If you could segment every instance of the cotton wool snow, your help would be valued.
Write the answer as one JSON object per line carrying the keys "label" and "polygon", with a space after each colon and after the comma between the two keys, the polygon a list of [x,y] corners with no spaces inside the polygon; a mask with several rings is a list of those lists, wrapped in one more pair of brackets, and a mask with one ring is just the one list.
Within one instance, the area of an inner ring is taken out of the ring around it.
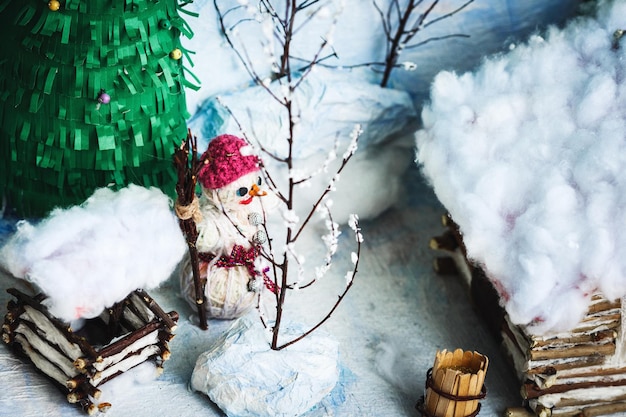
{"label": "cotton wool snow", "polygon": [[503,304],[514,322],[531,326],[538,332],[562,330],[575,325],[585,313],[591,294],[597,290],[612,299],[626,295],[626,238],[620,227],[626,217],[623,209],[626,196],[626,91],[623,81],[624,47],[615,49],[613,45],[615,29],[626,27],[626,2],[600,2],[597,19],[579,18],[562,30],[554,27],[503,55],[489,58],[474,73],[458,74],[447,72],[439,73],[433,82],[430,99],[422,113],[424,128],[417,133],[417,160],[440,200],[461,228],[469,257],[484,268],[488,276],[497,282]]}

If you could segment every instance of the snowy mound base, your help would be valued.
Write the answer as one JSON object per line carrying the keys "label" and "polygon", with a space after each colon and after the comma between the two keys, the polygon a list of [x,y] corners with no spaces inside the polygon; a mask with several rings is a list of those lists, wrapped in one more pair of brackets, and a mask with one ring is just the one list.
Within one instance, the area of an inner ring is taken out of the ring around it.
{"label": "snowy mound base", "polygon": [[[258,321],[247,316],[236,321],[233,325],[215,344],[210,350],[200,355],[192,375],[191,385],[194,390],[205,393],[227,416],[248,417],[261,417],[300,416],[313,408],[327,395],[333,390],[339,378],[338,343],[322,333],[315,333],[293,345],[279,351],[271,350],[267,340],[268,334]],[[286,333],[301,334],[302,330],[293,325]]]}

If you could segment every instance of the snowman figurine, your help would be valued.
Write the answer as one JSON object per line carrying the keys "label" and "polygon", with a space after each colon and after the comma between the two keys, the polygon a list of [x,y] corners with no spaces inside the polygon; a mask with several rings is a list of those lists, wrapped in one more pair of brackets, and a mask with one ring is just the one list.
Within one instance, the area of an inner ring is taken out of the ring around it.
{"label": "snowman figurine", "polygon": [[[266,191],[260,169],[260,159],[251,153],[251,148],[247,142],[236,136],[225,134],[211,140],[207,150],[202,156],[203,166],[198,175],[198,180],[201,186],[200,209],[203,219],[197,223],[198,237],[196,244],[199,255],[200,278],[205,282],[206,310],[209,318],[230,319],[240,317],[255,305],[259,291],[264,287],[263,271],[258,266],[260,246],[268,240],[263,226],[265,209],[263,201],[272,200],[277,203],[275,195]],[[191,264],[188,258],[181,269],[181,292],[189,304],[195,307],[195,291]]]}

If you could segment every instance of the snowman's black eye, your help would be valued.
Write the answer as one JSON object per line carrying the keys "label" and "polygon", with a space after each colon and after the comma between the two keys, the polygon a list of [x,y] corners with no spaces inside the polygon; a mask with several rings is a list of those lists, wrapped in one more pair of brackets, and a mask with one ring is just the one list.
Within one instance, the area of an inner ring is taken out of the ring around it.
{"label": "snowman's black eye", "polygon": [[241,197],[245,196],[248,192],[248,188],[244,187],[242,187],[237,190],[236,194]]}
{"label": "snowman's black eye", "polygon": [[261,186],[262,182],[262,178],[259,176],[257,180],[257,185],[260,186]]}

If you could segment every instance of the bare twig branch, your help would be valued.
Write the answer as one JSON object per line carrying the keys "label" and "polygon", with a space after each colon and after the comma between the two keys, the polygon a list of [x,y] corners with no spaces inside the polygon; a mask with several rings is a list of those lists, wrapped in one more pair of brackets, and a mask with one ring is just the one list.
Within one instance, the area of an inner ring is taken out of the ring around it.
{"label": "bare twig branch", "polygon": [[[414,37],[422,30],[433,24],[449,18],[458,13],[475,0],[469,0],[452,11],[427,22],[427,20],[438,4],[440,0],[434,0],[427,5],[423,12],[419,13],[417,11],[423,0],[410,0],[402,7],[399,0],[392,0],[385,13],[375,0],[371,0],[381,19],[383,31],[387,40],[383,74],[380,85],[386,87],[390,79],[392,70],[398,67],[398,59],[403,50],[416,48],[432,41],[441,40],[457,37],[470,37],[466,35],[455,34],[429,38],[415,44],[411,44]],[[380,63],[376,62],[357,66],[380,66]]]}
{"label": "bare twig branch", "polygon": [[[325,257],[325,261],[324,265],[320,269],[324,272],[312,279],[307,283],[302,285],[298,284],[297,286],[291,285],[287,288],[292,289],[305,289],[313,285],[320,278],[321,278],[330,267],[335,253],[331,247],[329,246]],[[324,210],[325,209],[327,218],[330,225],[329,235],[334,236],[338,235],[338,231],[336,227],[336,223],[334,223],[330,209],[327,205],[323,205]]]}
{"label": "bare twig branch", "polygon": [[[226,41],[235,54],[254,83],[264,88],[276,101],[281,102],[280,98],[274,94],[274,93],[258,74],[252,66],[252,60],[248,54],[247,50],[244,48],[242,52],[235,46],[230,36],[231,31],[227,30],[225,23],[224,15],[219,8],[218,3],[217,5],[218,0],[213,0],[215,9],[217,13],[221,31]],[[239,20],[236,25],[242,23]],[[231,8],[228,12],[232,11]]]}
{"label": "bare twig branch", "polygon": [[[298,268],[298,277],[302,276],[303,262],[295,251],[295,242],[309,223],[313,215],[323,204],[328,193],[334,189],[335,183],[356,149],[357,134],[345,154],[340,165],[317,201],[301,223],[294,218],[295,188],[310,180],[315,172],[304,178],[294,178],[296,127],[301,117],[296,93],[315,66],[336,55],[334,50],[328,54],[323,53],[331,45],[328,39],[323,38],[311,59],[296,58],[292,52],[294,36],[301,32],[325,7],[320,0],[285,0],[280,10],[276,8],[271,0],[258,0],[258,11],[264,19],[271,19],[271,28],[267,27],[265,33],[269,39],[261,45],[268,51],[268,57],[273,60],[274,82],[272,86],[259,76],[254,67],[251,58],[245,49],[237,51],[224,22],[224,17],[214,0],[214,4],[219,16],[220,26],[230,47],[235,50],[236,54],[253,81],[264,89],[282,108],[286,122],[286,155],[271,152],[257,140],[256,148],[280,164],[284,164],[289,173],[286,188],[281,191],[264,165],[262,169],[268,183],[285,206],[288,221],[284,238],[284,248],[279,253],[275,253],[273,240],[269,238],[267,246],[261,249],[261,256],[271,264],[275,288],[276,314],[273,325],[261,318],[264,327],[271,326],[272,335],[271,348],[275,350],[281,349],[302,339],[320,327],[333,313],[351,286],[357,270],[356,264],[348,284],[334,306],[324,318],[301,336],[283,345],[278,344],[287,291],[312,285],[316,279],[302,286],[291,285],[289,281],[289,271]],[[330,238],[335,240],[339,232],[328,207],[324,205],[330,224]],[[325,261],[325,271],[329,267],[336,249],[335,244],[328,252]],[[305,64],[299,66],[297,78],[292,66],[296,62]],[[228,110],[243,132],[241,126],[229,108]],[[335,15],[331,27],[335,26],[338,20]],[[332,152],[334,158],[337,148],[336,144]],[[360,254],[360,240],[356,247]],[[235,25],[242,23],[241,19]]]}
{"label": "bare twig branch", "polygon": [[306,0],[301,3],[301,4],[297,6],[297,10],[300,11],[301,11],[319,2],[321,0]]}
{"label": "bare twig branch", "polygon": [[320,46],[315,54],[314,58],[312,60],[310,65],[306,66],[302,75],[299,79],[295,84],[293,88],[297,89],[311,71],[318,60],[322,52],[325,48],[327,44],[327,40],[324,40]]}
{"label": "bare twig branch", "polygon": [[361,247],[361,242],[358,238],[357,240],[356,261],[350,277],[349,281],[344,290],[338,297],[337,301],[327,314],[315,325],[298,337],[290,341],[275,347],[275,350],[281,350],[301,340],[306,337],[312,333],[324,324],[332,315],[338,307],[341,302],[351,288],[354,282],[354,279],[358,271],[358,267],[360,259]]}
{"label": "bare twig branch", "polygon": [[424,24],[424,27],[427,27],[442,20],[449,18],[458,13],[475,1],[473,0],[468,0],[468,1],[456,9],[450,12]]}
{"label": "bare twig branch", "polygon": [[[339,58],[336,52],[333,48],[333,52],[312,62],[309,60],[295,56],[292,56],[291,59],[295,61],[306,62],[306,65],[297,69],[298,72],[303,72],[308,69],[314,65],[322,65],[326,67],[336,67],[332,66],[323,65],[323,62],[331,58]],[[329,46],[331,45],[326,45]]]}
{"label": "bare twig branch", "polygon": [[324,163],[315,170],[309,173],[304,177],[296,179],[294,177],[294,185],[298,185],[303,184],[311,180],[318,175],[326,171],[331,162],[335,160],[337,149],[338,151],[338,142],[336,139],[333,148],[328,154]]}
{"label": "bare twig branch", "polygon": [[431,42],[444,40],[452,38],[468,38],[471,36],[464,34],[449,34],[451,35],[447,35],[438,37],[432,37],[418,43],[408,46],[405,47],[405,49],[411,49],[419,47]]}
{"label": "bare twig branch", "polygon": [[244,68],[249,75],[256,83],[260,83],[261,81],[257,74],[253,70],[248,64],[246,60],[235,46],[232,41],[230,37],[231,30],[226,28],[225,21],[225,15],[233,11],[234,9],[229,9],[226,13],[222,13],[217,4],[218,0],[214,0],[214,6],[217,12],[218,20],[220,27],[222,33],[226,41],[230,47],[237,56],[239,60],[242,64]]}
{"label": "bare twig branch", "polygon": [[[334,179],[341,173],[347,164],[354,154],[350,153],[347,157],[344,157],[341,164],[337,170],[335,176],[331,180],[316,202],[314,203],[312,208],[309,212],[306,218],[301,225],[299,229],[295,235],[292,241],[297,240],[316,211],[319,206],[323,201],[324,199],[333,189],[335,181]],[[361,134],[357,133],[359,135]]]}
{"label": "bare twig branch", "polygon": [[373,0],[373,4],[375,8],[379,14],[383,28],[384,33],[388,42],[389,41],[391,40],[391,28],[389,25],[390,21],[387,17],[386,19],[384,13],[378,4],[375,0]]}

